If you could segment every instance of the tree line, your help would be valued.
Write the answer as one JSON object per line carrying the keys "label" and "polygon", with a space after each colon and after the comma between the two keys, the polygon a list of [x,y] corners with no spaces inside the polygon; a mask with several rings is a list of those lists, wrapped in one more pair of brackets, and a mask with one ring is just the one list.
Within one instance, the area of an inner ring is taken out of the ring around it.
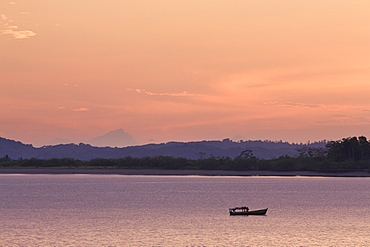
{"label": "tree line", "polygon": [[328,172],[337,172],[360,171],[370,172],[370,144],[365,136],[344,138],[340,140],[327,142],[325,148],[317,148],[301,146],[296,149],[297,155],[293,157],[286,155],[271,159],[260,159],[255,157],[252,150],[247,149],[240,153],[236,158],[212,156],[208,158],[204,158],[201,156],[197,159],[180,158],[168,156],[160,156],[137,158],[128,156],[123,158],[115,159],[105,159],[99,158],[86,161],[68,158],[39,159],[35,158],[27,159],[19,159],[15,160],[7,155],[0,159],[0,168],[73,168],[140,169],[160,169],[183,170],[195,169],[204,170],[229,170],[240,171],[257,170],[280,171],[305,171]]}

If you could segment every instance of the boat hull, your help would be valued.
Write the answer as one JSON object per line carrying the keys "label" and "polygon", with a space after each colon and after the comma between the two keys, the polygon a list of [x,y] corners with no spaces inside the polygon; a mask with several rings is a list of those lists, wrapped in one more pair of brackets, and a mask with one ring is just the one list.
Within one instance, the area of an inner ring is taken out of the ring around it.
{"label": "boat hull", "polygon": [[264,209],[251,211],[229,211],[230,215],[265,215],[267,212],[268,208]]}

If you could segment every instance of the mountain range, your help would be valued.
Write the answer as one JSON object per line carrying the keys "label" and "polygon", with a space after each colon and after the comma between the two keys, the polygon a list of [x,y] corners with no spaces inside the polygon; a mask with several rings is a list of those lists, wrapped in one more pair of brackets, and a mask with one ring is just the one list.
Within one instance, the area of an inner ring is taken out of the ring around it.
{"label": "mountain range", "polygon": [[236,142],[229,139],[210,141],[182,142],[172,142],[157,144],[149,144],[136,146],[120,147],[99,147],[84,143],[76,144],[71,143],[67,144],[52,145],[40,147],[35,147],[30,144],[24,144],[20,142],[3,138],[0,137],[0,157],[8,156],[13,159],[17,159],[22,158],[27,159],[32,157],[41,159],[62,158],[71,158],[83,160],[88,160],[96,158],[121,158],[129,156],[134,157],[150,157],[163,155],[164,156],[181,157],[191,159],[196,159],[214,157],[227,157],[234,158],[245,150],[251,150],[257,158],[267,159],[276,158],[284,155],[297,156],[296,148],[304,146],[311,147],[324,147],[326,143],[325,141],[311,143],[301,144],[282,142],[254,140]]}

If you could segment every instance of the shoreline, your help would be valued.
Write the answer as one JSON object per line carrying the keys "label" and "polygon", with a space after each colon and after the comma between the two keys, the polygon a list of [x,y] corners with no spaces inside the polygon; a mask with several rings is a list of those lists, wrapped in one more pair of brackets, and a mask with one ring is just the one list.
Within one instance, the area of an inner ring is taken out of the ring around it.
{"label": "shoreline", "polygon": [[44,174],[57,175],[74,174],[79,175],[83,174],[98,175],[156,175],[179,176],[295,176],[318,177],[370,177],[370,172],[348,172],[336,173],[332,172],[328,173],[319,172],[299,171],[280,172],[274,171],[235,171],[213,170],[170,170],[148,169],[42,169],[36,168],[32,169],[14,168],[6,169],[0,168],[0,174]]}

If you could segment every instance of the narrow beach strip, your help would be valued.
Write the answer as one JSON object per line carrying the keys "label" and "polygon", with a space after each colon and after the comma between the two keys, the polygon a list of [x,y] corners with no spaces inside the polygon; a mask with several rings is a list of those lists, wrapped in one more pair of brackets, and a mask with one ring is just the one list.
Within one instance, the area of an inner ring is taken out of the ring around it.
{"label": "narrow beach strip", "polygon": [[274,171],[236,171],[214,170],[171,170],[149,169],[41,169],[37,168],[31,169],[17,168],[9,169],[0,169],[0,174],[88,174],[95,175],[93,174],[112,175],[160,175],[183,176],[256,176],[301,176],[324,177],[370,177],[370,173],[366,172],[352,172],[330,173],[303,171],[286,171],[282,172]]}

